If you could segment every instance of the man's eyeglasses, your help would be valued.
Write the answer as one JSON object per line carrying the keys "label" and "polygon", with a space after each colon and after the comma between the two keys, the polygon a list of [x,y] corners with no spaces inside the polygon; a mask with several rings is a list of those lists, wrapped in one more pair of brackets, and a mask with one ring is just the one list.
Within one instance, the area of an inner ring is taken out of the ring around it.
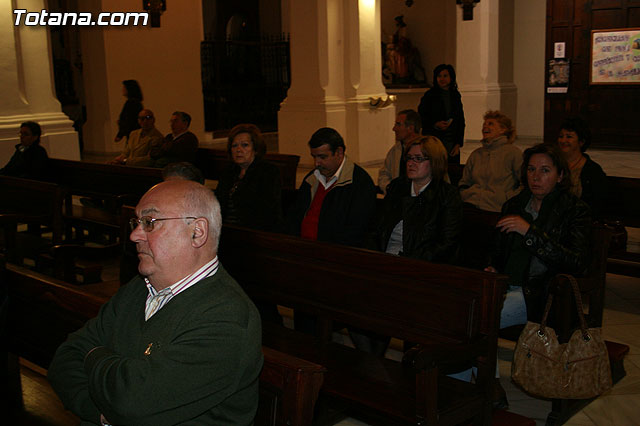
{"label": "man's eyeglasses", "polygon": [[143,116],[139,116],[138,119],[141,120],[147,119],[150,120],[154,118],[152,115],[147,115]]}
{"label": "man's eyeglasses", "polygon": [[422,163],[422,162],[430,160],[430,157],[426,156],[415,156],[407,155],[405,158],[406,162],[412,161],[418,163]]}
{"label": "man's eyeglasses", "polygon": [[138,224],[142,225],[143,231],[148,232],[153,231],[154,227],[154,223],[158,221],[170,220],[185,219],[189,219],[194,220],[198,217],[184,217],[162,218],[153,218],[149,216],[144,216],[140,218],[131,218],[129,222],[132,232],[138,225]]}

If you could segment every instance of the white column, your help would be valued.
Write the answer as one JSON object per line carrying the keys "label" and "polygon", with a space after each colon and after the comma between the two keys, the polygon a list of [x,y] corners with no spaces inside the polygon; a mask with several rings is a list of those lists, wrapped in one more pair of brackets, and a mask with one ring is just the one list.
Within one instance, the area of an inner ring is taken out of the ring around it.
{"label": "white column", "polygon": [[380,0],[307,0],[290,2],[291,56],[292,85],[278,115],[279,152],[301,155],[301,164],[312,164],[307,143],[311,135],[320,127],[333,127],[344,137],[348,155],[355,161],[365,163],[383,158],[393,141],[392,129],[395,116],[395,106],[391,104],[382,108],[371,108],[369,98],[387,97],[381,78],[380,11]]}
{"label": "white column", "polygon": [[19,0],[11,2],[0,2],[0,57],[2,61],[0,68],[0,141],[0,167],[4,166],[14,151],[14,145],[19,143],[18,133],[20,124],[25,121],[36,121],[41,125],[43,133],[41,143],[47,150],[50,157],[80,160],[80,154],[77,134],[72,126],[72,122],[61,110],[61,106],[55,96],[48,27],[34,26],[25,26],[23,17],[23,25],[14,26],[15,19],[13,3],[17,9],[25,9],[35,12],[46,8],[44,0]]}
{"label": "white column", "polygon": [[516,119],[517,97],[517,90],[513,80],[513,4],[511,0],[483,0],[474,8],[474,19],[470,21],[462,21],[462,9],[458,7],[457,26],[456,72],[458,85],[463,99],[466,123],[465,139],[481,139],[482,117],[487,110],[500,110],[514,120]]}

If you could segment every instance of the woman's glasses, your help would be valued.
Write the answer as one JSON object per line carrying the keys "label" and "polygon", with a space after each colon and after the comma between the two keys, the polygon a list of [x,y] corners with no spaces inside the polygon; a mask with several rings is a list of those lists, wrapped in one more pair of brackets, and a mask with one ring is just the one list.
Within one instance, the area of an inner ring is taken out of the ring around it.
{"label": "woman's glasses", "polygon": [[407,162],[412,161],[416,163],[422,163],[422,162],[430,160],[430,157],[426,156],[416,156],[408,155],[405,157],[405,161]]}

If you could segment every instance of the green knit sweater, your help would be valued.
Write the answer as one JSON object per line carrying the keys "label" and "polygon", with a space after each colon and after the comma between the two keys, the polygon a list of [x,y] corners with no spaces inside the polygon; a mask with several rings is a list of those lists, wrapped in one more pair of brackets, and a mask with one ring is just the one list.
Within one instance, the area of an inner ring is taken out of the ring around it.
{"label": "green knit sweater", "polygon": [[258,402],[258,378],[262,365],[260,317],[254,305],[231,276],[221,266],[216,274],[199,282],[176,296],[145,323],[144,317],[145,303],[148,291],[141,277],[137,277],[119,290],[117,294],[101,308],[99,315],[73,334],[58,348],[48,374],[49,380],[66,407],[83,419],[82,425],[100,424],[100,412],[114,425],[252,425]]}

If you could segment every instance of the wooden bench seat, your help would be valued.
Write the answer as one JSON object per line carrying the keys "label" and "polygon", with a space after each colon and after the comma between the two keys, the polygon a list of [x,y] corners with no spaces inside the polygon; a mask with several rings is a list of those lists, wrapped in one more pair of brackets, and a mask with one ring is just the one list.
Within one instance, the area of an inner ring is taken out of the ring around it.
{"label": "wooden bench seat", "polygon": [[[263,344],[325,366],[328,370],[321,391],[325,399],[335,398],[349,403],[351,414],[364,418],[374,413],[390,423],[453,425],[474,417],[479,423],[490,424],[491,402],[488,396],[495,375],[498,323],[506,281],[506,276],[445,265],[440,265],[359,249],[303,240],[297,238],[224,226],[220,248],[221,262],[253,298],[283,305],[318,316],[319,338],[265,323]],[[333,321],[421,344],[404,363],[374,357],[330,341]],[[473,363],[479,367],[478,379],[473,385],[440,375],[450,360]]]}
{"label": "wooden bench seat", "polygon": [[[63,229],[62,207],[63,201],[63,191],[59,185],[31,180],[4,176],[0,176],[0,226],[2,230],[3,246],[7,253],[9,261],[22,264],[23,257],[34,258],[40,251],[53,244],[58,244],[62,241]],[[18,224],[28,224],[28,231],[18,233]],[[51,232],[51,238],[43,239],[42,234]]]}
{"label": "wooden bench seat", "polygon": [[[70,160],[50,159],[49,164],[51,175],[50,180],[64,188],[65,194],[64,216],[67,242],[73,240],[72,229],[77,228],[81,230],[88,229],[95,233],[104,233],[114,242],[118,235],[120,224],[118,212],[121,206],[125,204],[136,204],[143,194],[154,185],[162,181],[162,173],[161,169],[92,163]],[[99,208],[78,205],[73,203],[73,197],[84,197],[101,202],[103,207]],[[82,234],[76,233],[77,239],[82,239]]]}

